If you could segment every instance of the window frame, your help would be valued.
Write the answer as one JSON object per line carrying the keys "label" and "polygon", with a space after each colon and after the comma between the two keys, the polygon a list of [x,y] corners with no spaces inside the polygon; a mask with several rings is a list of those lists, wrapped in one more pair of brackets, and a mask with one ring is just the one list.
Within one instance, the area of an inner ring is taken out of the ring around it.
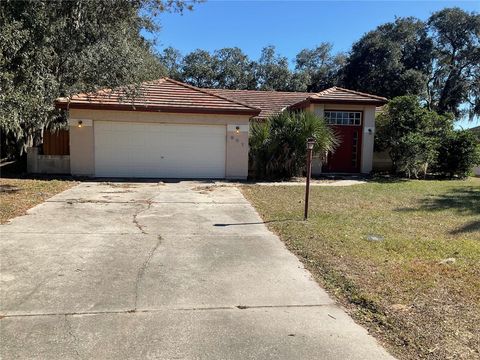
{"label": "window frame", "polygon": [[[363,111],[359,110],[344,110],[328,109],[324,109],[323,114],[324,112],[324,118],[327,124],[327,125],[340,126],[349,126],[362,127],[363,125]],[[353,119],[354,123],[352,124],[348,123],[348,124],[343,123],[346,119],[349,123],[350,118],[349,114],[345,119],[343,115],[339,118],[337,116],[338,113],[350,113],[359,114],[359,123],[355,125],[356,117],[354,114]],[[327,111],[329,113],[336,113],[335,118],[335,123],[331,122],[331,115],[328,119],[326,115]],[[337,123],[337,120],[341,120],[342,123]]]}

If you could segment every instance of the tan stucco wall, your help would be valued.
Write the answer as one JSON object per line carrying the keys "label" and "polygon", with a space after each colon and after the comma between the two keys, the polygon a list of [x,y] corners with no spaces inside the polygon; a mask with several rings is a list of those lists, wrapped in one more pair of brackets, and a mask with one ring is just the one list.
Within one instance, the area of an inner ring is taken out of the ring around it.
{"label": "tan stucco wall", "polygon": [[[369,173],[372,171],[373,159],[374,131],[375,133],[375,106],[371,105],[351,105],[329,104],[314,104],[310,106],[310,111],[313,111],[317,116],[324,117],[324,110],[341,110],[362,111],[363,115],[362,128],[363,126],[361,157],[361,173]],[[313,160],[312,167],[312,173],[315,175],[321,173],[321,164],[318,157]]]}
{"label": "tan stucco wall", "polygon": [[70,155],[39,155],[39,147],[31,147],[27,149],[27,173],[52,174],[70,174]]}
{"label": "tan stucco wall", "polygon": [[[94,127],[88,124],[80,128],[76,126],[70,126],[70,132],[69,136],[70,146],[70,170],[72,175],[90,176],[94,176]],[[85,117],[80,119],[86,119]]]}
{"label": "tan stucco wall", "polygon": [[373,170],[378,171],[388,171],[392,170],[392,161],[389,155],[388,151],[383,151],[379,152],[374,152],[373,155]]}
{"label": "tan stucco wall", "polygon": [[[100,110],[70,109],[69,118],[71,123],[70,130],[70,158],[72,175],[80,175],[95,176],[94,131],[95,121],[110,121],[156,123],[220,125],[240,127],[240,132],[232,131],[227,131],[226,143],[225,178],[245,179],[248,175],[248,139],[249,115],[188,114],[183,114],[152,112]],[[92,120],[92,126],[83,126],[79,128],[75,125],[78,120]]]}
{"label": "tan stucco wall", "polygon": [[245,179],[248,174],[248,159],[249,145],[248,139],[249,137],[248,126],[245,125],[241,127],[239,134],[235,129],[228,129],[227,134],[227,142],[226,165],[226,178],[233,179]]}
{"label": "tan stucco wall", "polygon": [[375,106],[365,106],[363,116],[363,133],[362,142],[361,165],[361,173],[371,173],[373,166],[373,153],[374,145],[375,123]]}

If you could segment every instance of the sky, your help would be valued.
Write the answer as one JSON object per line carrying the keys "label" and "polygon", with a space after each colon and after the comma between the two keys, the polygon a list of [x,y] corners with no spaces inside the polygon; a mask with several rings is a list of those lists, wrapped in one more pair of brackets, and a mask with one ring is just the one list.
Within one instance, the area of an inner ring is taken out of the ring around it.
{"label": "sky", "polygon": [[[179,50],[184,54],[196,49],[202,49],[211,51],[226,47],[240,47],[251,59],[258,59],[262,48],[268,45],[274,45],[280,54],[289,58],[292,66],[296,53],[305,48],[312,48],[321,42],[332,42],[334,52],[348,52],[354,42],[367,32],[386,22],[394,21],[395,17],[413,16],[425,20],[434,12],[444,8],[456,6],[468,11],[480,12],[480,0],[472,1],[302,1],[231,1],[208,0],[204,3],[196,4],[193,11],[187,11],[183,15],[166,13],[159,16],[161,30],[156,40],[158,52],[169,45]],[[469,127],[479,125],[479,122],[459,122],[459,126]]]}

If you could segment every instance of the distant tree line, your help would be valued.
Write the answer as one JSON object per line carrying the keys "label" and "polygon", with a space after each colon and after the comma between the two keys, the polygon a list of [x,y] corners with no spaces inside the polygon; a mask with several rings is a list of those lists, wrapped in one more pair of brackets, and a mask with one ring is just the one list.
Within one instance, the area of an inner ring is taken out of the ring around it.
{"label": "distant tree line", "polygon": [[434,13],[426,22],[412,17],[398,18],[393,22],[384,24],[367,33],[355,42],[348,53],[332,53],[332,44],[323,42],[311,49],[303,49],[295,57],[292,69],[287,58],[277,53],[274,46],[264,47],[258,60],[251,60],[240,48],[225,48],[211,52],[199,49],[185,55],[171,47],[164,49],[159,58],[170,77],[201,87],[236,89],[252,89],[286,91],[302,91],[317,92],[332,86],[339,86],[392,98],[405,95],[418,95],[429,109],[441,113],[452,113],[456,116],[467,115],[472,116],[480,114],[480,14],[470,13],[458,8],[448,8]]}
{"label": "distant tree line", "polygon": [[305,49],[298,53],[295,59],[295,69],[291,71],[289,60],[277,53],[275,46],[264,47],[258,60],[252,60],[238,47],[220,49],[211,53],[204,50],[198,49],[184,56],[177,50],[171,47],[164,49],[160,56],[160,61],[165,67],[169,76],[175,79],[200,87],[234,89],[251,89],[285,91],[319,91],[340,83],[341,71],[345,63],[345,54],[332,54],[332,43],[321,43],[313,49]]}

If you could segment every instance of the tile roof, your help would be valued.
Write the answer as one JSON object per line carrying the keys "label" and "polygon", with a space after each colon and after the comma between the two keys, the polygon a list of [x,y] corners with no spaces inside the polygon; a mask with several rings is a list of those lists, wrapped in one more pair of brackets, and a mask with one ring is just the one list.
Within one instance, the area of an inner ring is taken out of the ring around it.
{"label": "tile roof", "polygon": [[56,105],[61,108],[84,108],[151,111],[180,112],[232,114],[239,114],[258,115],[261,110],[234,99],[228,99],[222,96],[167,78],[163,78],[159,80],[143,83],[136,90],[136,95],[132,98],[129,94],[126,88],[111,89],[101,90],[97,92],[87,94],[83,93],[74,95],[69,98],[60,98],[56,100]]}
{"label": "tile roof", "polygon": [[337,103],[341,102],[344,103],[370,103],[374,104],[381,105],[385,104],[388,100],[384,97],[374,95],[338,87],[335,86],[314,94],[309,97],[312,102],[319,102],[326,103],[330,102]]}
{"label": "tile roof", "polygon": [[209,92],[242,102],[261,109],[260,114],[254,118],[259,119],[264,119],[272,115],[280,112],[286,108],[300,108],[308,106],[309,103],[333,103],[356,104],[370,104],[380,106],[387,102],[386,98],[337,87],[333,87],[317,93],[299,92],[261,91],[257,90],[238,90],[216,89],[208,89]]}
{"label": "tile roof", "polygon": [[158,80],[144,83],[139,86],[137,95],[133,98],[129,96],[126,88],[100,90],[94,93],[73,95],[69,98],[60,98],[56,100],[56,105],[61,108],[84,108],[107,109],[151,111],[233,114],[247,114],[253,116],[257,119],[264,119],[287,108],[303,108],[312,103],[368,104],[380,106],[387,102],[386,98],[338,87],[333,87],[317,93],[250,90],[202,89],[167,78],[163,78]]}
{"label": "tile roof", "polygon": [[264,119],[272,115],[280,112],[284,109],[290,106],[306,99],[306,98],[313,93],[295,92],[265,91],[253,90],[240,90],[218,89],[207,89],[211,93],[240,101],[254,107],[261,109],[261,113],[254,118],[260,119]]}

